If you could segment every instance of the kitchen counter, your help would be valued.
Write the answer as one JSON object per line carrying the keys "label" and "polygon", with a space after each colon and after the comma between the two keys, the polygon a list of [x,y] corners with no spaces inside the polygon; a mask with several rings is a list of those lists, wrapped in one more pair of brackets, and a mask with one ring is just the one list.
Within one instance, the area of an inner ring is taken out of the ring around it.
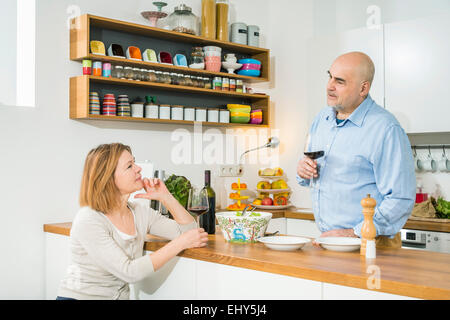
{"label": "kitchen counter", "polygon": [[[322,283],[361,289],[423,299],[450,299],[450,254],[402,249],[378,249],[375,261],[367,261],[357,252],[334,252],[321,249],[308,244],[301,250],[290,252],[285,252],[270,250],[260,243],[250,244],[233,244],[225,242],[219,228],[217,234],[209,236],[208,246],[204,248],[188,249],[180,253],[179,257],[262,272],[315,281]],[[71,223],[44,224],[44,232],[68,236],[70,232]],[[149,235],[144,247],[148,251],[155,251],[164,246],[167,240],[154,237]],[[378,289],[368,290],[368,285],[379,278]]]}

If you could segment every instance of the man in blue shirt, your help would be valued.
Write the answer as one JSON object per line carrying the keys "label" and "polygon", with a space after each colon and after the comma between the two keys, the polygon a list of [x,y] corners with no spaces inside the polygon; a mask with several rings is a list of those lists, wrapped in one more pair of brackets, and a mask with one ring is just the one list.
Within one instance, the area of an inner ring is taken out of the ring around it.
{"label": "man in blue shirt", "polygon": [[412,152],[408,137],[394,116],[371,99],[369,93],[375,70],[372,60],[362,52],[351,52],[337,58],[328,72],[329,80],[327,87],[327,107],[320,112],[314,120],[309,132],[310,138],[308,151],[324,151],[324,156],[314,161],[305,156],[299,161],[297,169],[297,180],[301,186],[309,186],[311,177],[315,178],[311,194],[316,224],[324,236],[360,237],[363,220],[362,208],[360,201],[369,194],[377,201],[374,217],[374,222],[378,236],[394,237],[404,225],[413,208],[415,200],[415,176]]}

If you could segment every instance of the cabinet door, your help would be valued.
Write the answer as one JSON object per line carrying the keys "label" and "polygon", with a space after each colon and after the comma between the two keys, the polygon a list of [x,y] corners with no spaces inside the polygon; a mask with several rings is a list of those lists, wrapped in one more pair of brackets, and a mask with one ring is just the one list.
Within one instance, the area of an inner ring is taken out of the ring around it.
{"label": "cabinet door", "polygon": [[375,75],[370,92],[371,97],[381,106],[384,106],[384,62],[383,39],[383,30],[381,26],[380,29],[370,29],[366,28],[356,29],[328,36],[314,38],[308,42],[308,71],[307,75],[308,91],[308,95],[307,99],[308,105],[308,119],[310,124],[319,111],[326,106],[326,87],[328,80],[328,76],[327,72],[336,58],[342,54],[354,51],[360,51],[366,53],[373,60],[375,67]]}
{"label": "cabinet door", "polygon": [[446,132],[450,131],[450,100],[446,96],[449,90],[448,77],[450,69],[450,14],[445,14],[426,18],[389,24],[385,25],[386,75],[386,108],[394,114],[407,133]]}

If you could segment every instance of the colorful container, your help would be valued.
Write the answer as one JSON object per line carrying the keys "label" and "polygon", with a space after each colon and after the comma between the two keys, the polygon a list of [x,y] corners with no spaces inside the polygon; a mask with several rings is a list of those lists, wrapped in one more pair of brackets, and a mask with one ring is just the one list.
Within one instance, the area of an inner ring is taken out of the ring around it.
{"label": "colorful container", "polygon": [[95,61],[93,64],[93,73],[91,73],[95,76],[102,76],[102,62],[100,61]]}
{"label": "colorful container", "polygon": [[250,115],[251,110],[251,106],[247,105],[232,104],[228,104],[227,107],[230,112],[230,122],[233,123],[249,123],[251,118]]}
{"label": "colorful container", "polygon": [[102,76],[105,77],[111,77],[111,63],[103,63],[102,70]]}
{"label": "colorful container", "polygon": [[91,75],[92,73],[92,60],[83,60],[82,64],[83,66],[83,75]]}
{"label": "colorful container", "polygon": [[262,111],[261,109],[255,109],[257,110],[252,110],[250,116],[251,120],[250,121],[251,124],[261,124],[263,122],[263,118]]}
{"label": "colorful container", "polygon": [[102,115],[111,116],[116,116],[116,102],[114,94],[106,94],[104,95],[102,111]]}

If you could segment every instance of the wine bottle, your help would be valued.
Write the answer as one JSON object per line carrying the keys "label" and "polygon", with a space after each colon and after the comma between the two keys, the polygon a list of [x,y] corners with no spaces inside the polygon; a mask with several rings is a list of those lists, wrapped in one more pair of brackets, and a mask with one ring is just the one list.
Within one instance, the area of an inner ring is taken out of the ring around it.
{"label": "wine bottle", "polygon": [[207,192],[208,196],[209,207],[209,211],[205,214],[201,216],[199,221],[202,228],[209,234],[215,234],[216,225],[215,208],[215,193],[211,186],[211,171],[206,169],[205,174],[205,184],[204,188]]}

